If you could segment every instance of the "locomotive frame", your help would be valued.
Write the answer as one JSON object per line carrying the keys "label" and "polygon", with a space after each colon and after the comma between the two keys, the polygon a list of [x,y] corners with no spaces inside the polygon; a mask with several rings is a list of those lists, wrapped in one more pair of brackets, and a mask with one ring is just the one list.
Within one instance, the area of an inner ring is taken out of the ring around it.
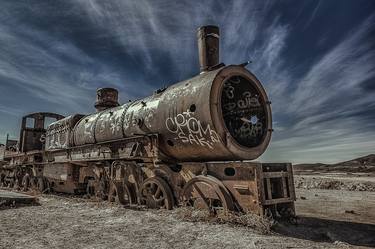
{"label": "locomotive frame", "polygon": [[[74,115],[66,117],[51,113],[36,113],[25,116],[22,121],[19,148],[14,152],[14,141],[7,141],[0,156],[0,185],[7,187],[12,187],[26,191],[32,189],[42,192],[49,191],[91,195],[104,200],[115,201],[127,206],[138,205],[145,205],[151,208],[162,208],[171,209],[176,206],[186,205],[206,209],[214,214],[220,211],[251,212],[260,215],[271,215],[275,217],[289,217],[295,215],[294,203],[295,197],[292,167],[291,163],[262,163],[247,160],[256,158],[263,153],[269,143],[272,130],[270,103],[260,82],[242,65],[226,66],[218,62],[219,30],[214,26],[205,26],[198,30],[201,71],[200,75],[156,92],[153,96],[120,106],[117,102],[117,90],[110,88],[98,89],[96,105],[97,113],[89,115]],[[34,118],[34,127],[27,127],[27,118]],[[243,133],[244,124],[253,129],[252,133]],[[45,128],[48,118],[53,118],[57,120]],[[192,127],[199,128],[195,134],[191,134]],[[190,134],[183,132],[189,128]],[[200,137],[193,136],[199,133]]]}

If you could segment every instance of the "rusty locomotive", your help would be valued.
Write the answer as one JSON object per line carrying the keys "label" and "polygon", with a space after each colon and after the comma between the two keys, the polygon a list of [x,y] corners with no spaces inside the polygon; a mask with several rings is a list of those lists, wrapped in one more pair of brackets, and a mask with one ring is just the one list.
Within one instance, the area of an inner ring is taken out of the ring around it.
{"label": "rusty locomotive", "polygon": [[[294,215],[294,206],[295,196],[291,163],[262,163],[250,160],[258,158],[266,149],[271,139],[272,125],[270,102],[263,87],[257,78],[245,68],[245,64],[227,66],[219,62],[219,29],[215,26],[205,26],[197,29],[200,67],[200,74],[192,78],[158,90],[151,96],[121,105],[118,102],[118,93],[116,89],[108,88],[97,89],[96,113],[85,115],[76,114],[66,117],[52,113],[35,113],[23,117],[19,141],[7,140],[6,145],[2,147],[0,183],[3,187],[12,187],[24,190],[52,191],[79,194],[84,193],[105,200],[116,201],[124,205],[146,205],[151,208],[162,208],[171,209],[175,206],[186,205],[206,209],[215,214],[220,210],[240,212],[252,212],[260,215],[289,216]],[[55,121],[46,126],[51,120]]]}

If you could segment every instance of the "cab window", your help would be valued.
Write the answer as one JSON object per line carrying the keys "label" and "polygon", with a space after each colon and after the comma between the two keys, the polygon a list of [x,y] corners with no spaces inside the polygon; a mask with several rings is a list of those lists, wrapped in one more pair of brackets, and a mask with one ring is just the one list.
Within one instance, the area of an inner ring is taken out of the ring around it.
{"label": "cab window", "polygon": [[56,118],[49,117],[45,117],[44,122],[44,129],[47,129],[49,125],[57,120]]}
{"label": "cab window", "polygon": [[35,119],[30,117],[29,117],[27,118],[26,119],[26,128],[34,128],[35,123]]}

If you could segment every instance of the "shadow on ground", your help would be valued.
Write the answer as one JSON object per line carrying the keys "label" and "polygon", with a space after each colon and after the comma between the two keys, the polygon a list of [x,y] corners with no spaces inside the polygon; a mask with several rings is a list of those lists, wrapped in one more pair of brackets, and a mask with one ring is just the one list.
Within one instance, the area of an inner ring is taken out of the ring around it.
{"label": "shadow on ground", "polygon": [[318,242],[344,242],[352,245],[361,246],[368,246],[375,247],[375,225],[351,222],[330,220],[312,217],[299,217],[297,225],[282,223],[276,225],[274,231],[282,235],[302,239],[310,240]]}

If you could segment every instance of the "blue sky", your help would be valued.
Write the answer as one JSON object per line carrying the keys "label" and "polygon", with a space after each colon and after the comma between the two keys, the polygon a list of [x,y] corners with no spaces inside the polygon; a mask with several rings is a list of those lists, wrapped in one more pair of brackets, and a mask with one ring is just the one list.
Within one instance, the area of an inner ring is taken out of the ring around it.
{"label": "blue sky", "polygon": [[7,132],[12,139],[18,136],[21,115],[28,113],[42,111],[56,112],[65,115],[73,113],[89,113],[94,111],[95,91],[98,87],[114,87],[119,90],[121,102],[149,95],[156,89],[193,76],[199,71],[195,30],[200,26],[208,24],[220,25],[221,30],[221,61],[227,64],[238,64],[249,60],[253,61],[247,68],[257,75],[265,87],[272,102],[275,131],[270,146],[260,160],[267,161],[316,162],[336,162],[375,152],[375,1],[370,0],[314,1],[250,1],[246,0],[226,1],[199,1],[119,0],[105,1],[99,0],[25,1],[1,0],[0,5],[0,142],[4,142]]}

